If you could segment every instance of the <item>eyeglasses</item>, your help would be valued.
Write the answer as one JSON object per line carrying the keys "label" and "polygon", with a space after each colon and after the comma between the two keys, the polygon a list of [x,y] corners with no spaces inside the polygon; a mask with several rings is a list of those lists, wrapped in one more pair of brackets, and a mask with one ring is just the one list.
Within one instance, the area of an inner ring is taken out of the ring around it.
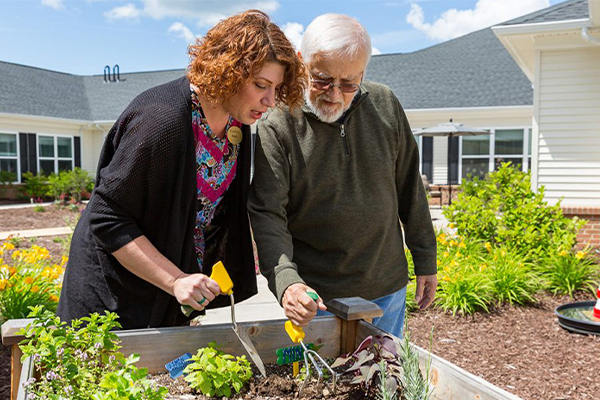
{"label": "eyeglasses", "polygon": [[332,81],[318,80],[311,78],[311,82],[314,88],[321,91],[328,91],[335,87],[339,88],[341,92],[348,93],[353,93],[359,90],[361,84],[349,83],[345,83],[335,84],[334,85]]}

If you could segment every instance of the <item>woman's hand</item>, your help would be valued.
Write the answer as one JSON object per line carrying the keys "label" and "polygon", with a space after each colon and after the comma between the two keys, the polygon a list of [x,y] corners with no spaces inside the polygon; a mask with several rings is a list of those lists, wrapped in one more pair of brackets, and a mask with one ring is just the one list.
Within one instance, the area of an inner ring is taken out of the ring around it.
{"label": "woman's hand", "polygon": [[172,291],[178,302],[183,305],[188,305],[198,311],[202,310],[217,296],[222,293],[216,281],[201,273],[191,274],[181,273],[175,280],[172,287]]}

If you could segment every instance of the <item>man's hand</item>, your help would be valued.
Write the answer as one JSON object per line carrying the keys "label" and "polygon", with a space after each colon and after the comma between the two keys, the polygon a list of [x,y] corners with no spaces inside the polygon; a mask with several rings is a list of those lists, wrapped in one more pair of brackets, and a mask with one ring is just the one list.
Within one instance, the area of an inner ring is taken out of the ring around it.
{"label": "man's hand", "polygon": [[284,293],[282,300],[285,315],[297,326],[306,326],[316,314],[318,309],[325,311],[326,307],[320,297],[319,297],[316,303],[306,292],[308,291],[317,292],[315,290],[302,283],[297,283],[289,286]]}
{"label": "man's hand", "polygon": [[422,310],[426,308],[431,305],[435,297],[435,293],[438,283],[437,279],[437,275],[433,274],[434,275],[421,275],[416,277],[416,290],[415,299],[418,304],[419,308]]}

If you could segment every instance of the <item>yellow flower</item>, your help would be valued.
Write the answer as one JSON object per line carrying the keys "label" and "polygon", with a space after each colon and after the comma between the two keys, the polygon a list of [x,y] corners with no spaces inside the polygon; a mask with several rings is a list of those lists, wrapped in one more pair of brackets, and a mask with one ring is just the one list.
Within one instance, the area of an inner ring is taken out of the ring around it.
{"label": "yellow flower", "polygon": [[585,257],[585,252],[581,251],[578,251],[575,256],[577,260],[580,260]]}
{"label": "yellow flower", "polygon": [[31,292],[36,293],[39,291],[39,287],[36,285],[31,288]]}
{"label": "yellow flower", "polygon": [[450,280],[449,276],[444,276],[442,279],[445,281],[450,281]]}
{"label": "yellow flower", "polygon": [[440,264],[440,260],[436,260],[436,265],[439,266],[440,266],[441,262]]}
{"label": "yellow flower", "polygon": [[561,256],[567,256],[567,254],[568,254],[566,250],[562,250],[559,254]]}
{"label": "yellow flower", "polygon": [[15,275],[16,271],[17,271],[15,267],[10,267],[9,270],[9,275],[11,276]]}
{"label": "yellow flower", "polygon": [[68,260],[68,256],[64,256],[64,254],[62,257],[60,266],[62,267],[66,264]]}
{"label": "yellow flower", "polygon": [[448,227],[452,229],[456,228],[456,224],[452,223],[451,223],[447,226],[450,226]]}
{"label": "yellow flower", "polygon": [[8,285],[8,281],[5,279],[0,279],[0,290],[4,290],[7,286]]}
{"label": "yellow flower", "polygon": [[491,249],[492,247],[490,242],[486,242],[485,244],[485,248],[489,251],[487,252],[491,252]]}
{"label": "yellow flower", "polygon": [[452,239],[450,243],[450,246],[456,246],[458,243],[456,240]]}
{"label": "yellow flower", "polygon": [[33,283],[34,279],[32,278],[34,277],[28,276],[24,278],[24,282],[25,284],[29,284]]}
{"label": "yellow flower", "polygon": [[58,302],[59,299],[58,296],[51,294],[49,297],[50,300],[54,302]]}
{"label": "yellow flower", "polygon": [[8,242],[5,242],[2,246],[3,249],[6,250],[14,250],[15,248],[15,247],[12,243]]}
{"label": "yellow flower", "polygon": [[449,256],[449,252],[445,251],[443,254],[443,256],[444,258]]}
{"label": "yellow flower", "polygon": [[460,248],[466,248],[466,246],[464,242],[460,242],[458,246]]}

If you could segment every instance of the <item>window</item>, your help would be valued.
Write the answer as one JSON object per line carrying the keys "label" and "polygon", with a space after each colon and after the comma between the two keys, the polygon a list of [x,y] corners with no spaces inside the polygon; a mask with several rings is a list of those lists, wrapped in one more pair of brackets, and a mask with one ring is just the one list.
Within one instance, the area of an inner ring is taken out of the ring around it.
{"label": "window", "polygon": [[466,178],[468,175],[475,176],[482,178],[489,170],[490,139],[490,135],[477,135],[475,136],[464,136],[462,142],[462,178]]}
{"label": "window", "polygon": [[18,173],[18,164],[17,141],[17,134],[0,133],[0,171],[6,171],[15,174],[15,180],[17,179]]}
{"label": "window", "polygon": [[491,134],[487,135],[465,136],[461,137],[461,178],[466,178],[469,174],[473,176],[483,177],[490,171],[498,169],[501,163],[510,161],[516,167],[524,171],[529,171],[531,162],[531,128],[524,129],[490,129]]}
{"label": "window", "polygon": [[524,133],[522,129],[499,129],[495,131],[495,155],[494,170],[498,169],[502,163],[508,162],[512,162],[512,165],[521,169],[524,164],[523,160],[524,144]]}
{"label": "window", "polygon": [[39,169],[42,174],[48,175],[52,173],[57,173],[61,171],[69,170],[73,170],[73,137],[68,137],[54,136],[38,135],[39,161]]}

